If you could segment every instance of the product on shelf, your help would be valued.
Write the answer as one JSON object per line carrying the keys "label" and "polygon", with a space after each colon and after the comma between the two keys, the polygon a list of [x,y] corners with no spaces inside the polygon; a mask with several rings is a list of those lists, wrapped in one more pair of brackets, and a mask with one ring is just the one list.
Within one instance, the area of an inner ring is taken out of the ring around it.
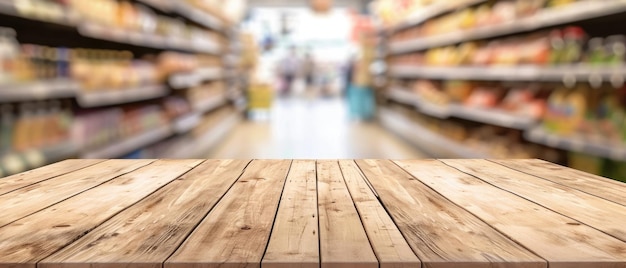
{"label": "product on shelf", "polygon": [[168,125],[168,121],[162,108],[157,105],[146,105],[142,106],[137,106],[119,107],[100,110],[78,112],[76,122],[73,126],[73,140],[77,141],[83,150],[96,149],[154,129]]}
{"label": "product on shelf", "polygon": [[134,60],[132,52],[124,51],[115,51],[82,49],[77,49],[72,51],[71,74],[72,78],[81,83],[82,89],[86,91],[103,90],[135,88],[133,87],[162,83],[164,78],[160,74],[154,64],[148,61],[142,60]]}
{"label": "product on shelf", "polygon": [[587,41],[587,36],[582,28],[573,26],[553,30],[549,32],[544,31],[520,36],[498,39],[486,42],[467,42],[454,46],[448,46],[429,49],[423,52],[418,52],[394,56],[390,58],[390,65],[439,66],[453,67],[460,66],[512,66],[529,65],[534,66],[555,65],[571,65],[579,63],[585,63],[595,65],[615,66],[617,68],[626,62],[626,35],[613,35],[605,38],[599,37],[593,37]]}
{"label": "product on shelf", "polygon": [[158,63],[158,67],[163,76],[177,73],[190,72],[201,68],[208,67],[221,67],[222,62],[220,58],[215,56],[209,55],[191,54],[187,54],[175,52],[166,52],[159,54],[157,61]]}
{"label": "product on shelf", "polygon": [[198,47],[216,46],[221,47],[225,41],[224,39],[212,31],[186,23],[180,19],[157,15],[150,9],[141,5],[135,4],[128,1],[106,0],[95,0],[91,1],[75,0],[70,0],[69,6],[84,20],[115,29],[120,29],[132,33],[141,33],[170,39],[177,42],[183,41]]}
{"label": "product on shelf", "polygon": [[169,120],[173,120],[173,119],[185,114],[191,112],[191,108],[190,104],[188,100],[180,96],[171,96],[163,99],[163,105],[165,112],[166,116]]}
{"label": "product on shelf", "polygon": [[224,83],[219,81],[214,81],[214,82],[191,88],[187,92],[187,98],[192,105],[192,106],[197,108],[203,106],[201,105],[209,101],[215,100],[215,99],[225,95],[226,88]]}
{"label": "product on shelf", "polygon": [[21,152],[32,149],[37,149],[52,146],[61,142],[69,140],[72,117],[70,109],[67,105],[57,101],[52,101],[48,102],[22,103],[18,105],[13,105],[5,104],[0,107],[1,113],[1,118],[0,155],[13,152]]}
{"label": "product on shelf", "polygon": [[15,7],[18,13],[26,17],[34,18],[38,19],[56,21],[61,21],[66,20],[69,14],[66,8],[63,4],[65,1],[36,0],[29,0],[27,1],[13,1]]}
{"label": "product on shelf", "polygon": [[[400,42],[418,38],[448,34],[509,23],[519,19],[535,15],[544,8],[554,8],[558,6],[564,6],[572,1],[556,3],[549,3],[545,0],[503,0],[499,1],[490,1],[476,6],[465,8],[446,14],[432,18],[420,25],[397,32],[391,38],[391,42]],[[408,19],[400,16],[399,21]],[[397,18],[399,14],[394,14]]]}

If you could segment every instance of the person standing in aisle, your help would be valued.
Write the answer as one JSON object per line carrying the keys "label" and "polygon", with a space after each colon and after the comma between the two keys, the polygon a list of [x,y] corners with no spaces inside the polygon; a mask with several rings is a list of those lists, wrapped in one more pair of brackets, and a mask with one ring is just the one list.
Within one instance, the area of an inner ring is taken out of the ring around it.
{"label": "person standing in aisle", "polygon": [[302,64],[303,74],[305,80],[306,88],[307,92],[312,92],[314,88],[316,67],[315,61],[312,56],[310,52],[307,52],[304,57]]}
{"label": "person standing in aisle", "polygon": [[281,87],[280,91],[282,96],[288,96],[291,94],[294,82],[298,73],[299,67],[299,61],[297,56],[295,47],[291,47],[289,52],[286,57],[281,60],[279,64],[279,70],[281,78]]}

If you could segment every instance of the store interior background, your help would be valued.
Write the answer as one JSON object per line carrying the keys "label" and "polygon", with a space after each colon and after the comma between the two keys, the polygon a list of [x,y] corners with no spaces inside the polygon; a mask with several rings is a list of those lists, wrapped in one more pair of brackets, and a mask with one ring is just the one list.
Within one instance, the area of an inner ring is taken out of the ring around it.
{"label": "store interior background", "polygon": [[92,0],[7,0],[0,3],[0,178],[71,158],[225,158],[326,159],[371,158],[409,159],[422,158],[538,158],[619,180],[626,180],[626,90],[624,86],[626,51],[626,32],[618,26],[626,21],[626,1],[620,0],[283,0]]}

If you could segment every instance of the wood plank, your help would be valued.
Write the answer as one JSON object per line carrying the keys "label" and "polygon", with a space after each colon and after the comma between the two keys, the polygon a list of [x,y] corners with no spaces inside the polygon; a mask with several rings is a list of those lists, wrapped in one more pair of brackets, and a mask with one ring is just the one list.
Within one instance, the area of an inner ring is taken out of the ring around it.
{"label": "wood plank", "polygon": [[314,267],[319,267],[319,238],[317,204],[316,161],[294,160],[290,169],[284,188],[267,249],[261,265],[265,268]]}
{"label": "wood plank", "polygon": [[0,179],[0,195],[8,193],[27,186],[43,181],[78,170],[95,164],[104,161],[95,159],[89,160],[78,160],[72,159],[59,162],[49,165],[17,174]]}
{"label": "wood plank", "polygon": [[[201,160],[158,160],[133,172],[116,178],[95,188],[82,193],[41,211],[0,228],[0,266],[15,268],[35,268],[37,262],[83,236],[106,220],[170,182],[199,164]],[[134,160],[125,160],[131,162],[145,162]]]}
{"label": "wood plank", "polygon": [[626,206],[626,184],[618,181],[562,166],[538,159],[522,159],[518,160],[489,160],[491,161],[522,172],[530,174],[591,194],[620,204]]}
{"label": "wood plank", "polygon": [[246,169],[244,173],[220,201],[180,247],[165,263],[165,268],[185,268],[191,265],[196,268],[203,267],[259,267],[266,247],[283,188],[291,162],[287,160],[254,160]]}
{"label": "wood plank", "polygon": [[141,160],[137,161],[119,160],[109,160],[57,177],[28,186],[0,196],[0,203],[2,207],[0,211],[0,227],[10,223],[90,189],[121,175],[131,172],[154,161],[155,160]]}
{"label": "wood plank", "polygon": [[491,185],[482,180],[459,171],[439,161],[427,160],[395,161],[420,181],[480,218],[509,237],[513,239],[547,260],[550,268],[569,267],[624,267],[626,259],[626,244],[597,230],[549,210],[518,196],[502,190]]}
{"label": "wood plank", "polygon": [[595,228],[626,242],[626,206],[621,205],[575,189],[530,175],[516,171],[489,161],[476,159],[467,160],[441,160],[445,163],[463,172],[477,177],[490,184],[506,191],[510,192],[558,213],[581,222]]}
{"label": "wood plank", "polygon": [[378,267],[378,261],[370,245],[368,238],[343,178],[338,162],[326,160],[317,162],[318,186],[318,198],[319,214],[321,267],[337,268],[342,267]]}
{"label": "wood plank", "polygon": [[[426,267],[546,267],[546,262],[516,243],[512,241],[472,214],[451,202],[431,189],[415,180],[412,176],[388,160],[357,160],[356,162],[377,191],[383,204],[414,251]],[[422,169],[429,169],[429,166],[421,166]]]}
{"label": "wood plank", "polygon": [[351,196],[358,211],[371,245],[380,264],[380,268],[421,267],[421,263],[412,250],[393,221],[375,195],[366,181],[358,167],[352,160],[341,160],[339,162],[343,175],[345,181]]}
{"label": "wood plank", "polygon": [[162,263],[171,255],[193,229],[233,184],[242,173],[249,160],[208,160],[188,173],[170,183],[136,204],[130,207],[98,227],[74,243],[42,261],[38,264],[38,268],[67,268],[71,266],[66,264],[79,263],[87,267],[105,267],[109,268],[134,266],[149,267],[161,267]]}

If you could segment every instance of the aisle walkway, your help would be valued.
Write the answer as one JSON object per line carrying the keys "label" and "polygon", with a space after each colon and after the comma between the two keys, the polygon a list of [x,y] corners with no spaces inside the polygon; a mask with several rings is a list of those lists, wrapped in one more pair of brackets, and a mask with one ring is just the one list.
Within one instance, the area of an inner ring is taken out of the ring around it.
{"label": "aisle walkway", "polygon": [[230,134],[208,157],[213,158],[241,158],[282,159],[288,158],[303,159],[330,159],[363,158],[414,159],[426,157],[412,146],[383,129],[377,123],[357,122],[351,121],[348,117],[346,103],[339,99],[326,100],[322,99],[316,100],[291,99],[275,101],[268,120],[255,122],[247,121],[237,126]]}

